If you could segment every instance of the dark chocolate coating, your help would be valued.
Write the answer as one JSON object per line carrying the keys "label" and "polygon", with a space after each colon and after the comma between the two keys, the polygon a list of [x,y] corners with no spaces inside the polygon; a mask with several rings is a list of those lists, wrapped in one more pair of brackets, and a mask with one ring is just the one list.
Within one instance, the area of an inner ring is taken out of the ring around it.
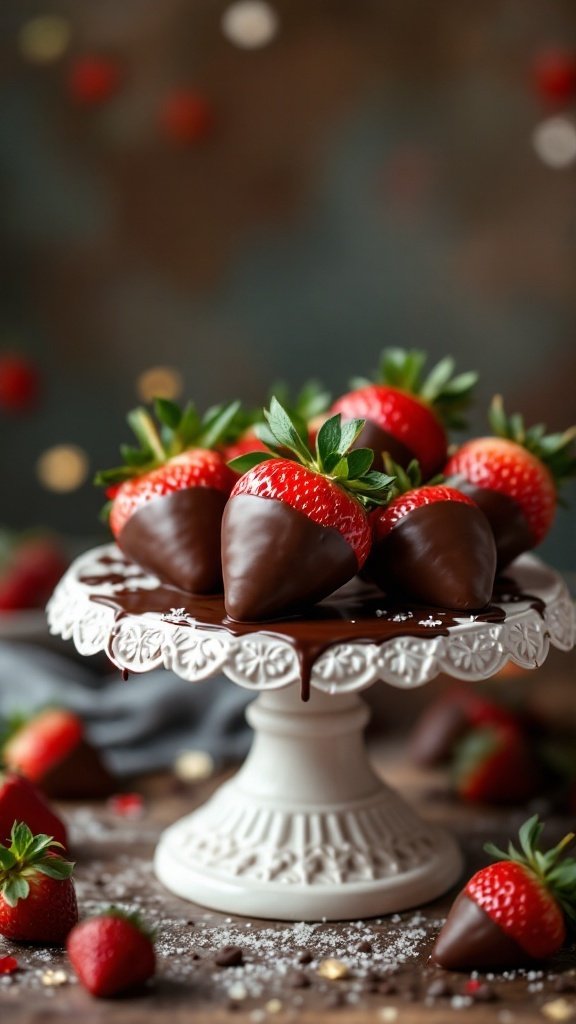
{"label": "dark chocolate coating", "polygon": [[466,611],[485,607],[490,602],[496,571],[496,549],[493,535],[487,520],[482,511],[476,507],[455,501],[442,501],[415,509],[397,523],[385,537],[375,543],[366,570],[386,593],[401,594],[419,602],[445,608]]}
{"label": "dark chocolate coating", "polygon": [[144,568],[161,579],[191,593],[205,594],[222,592],[222,579],[220,549],[220,530],[222,515],[228,496],[215,488],[193,487],[151,500],[135,512],[128,520],[119,535],[118,543],[123,552]]}
{"label": "dark chocolate coating", "polygon": [[438,936],[431,954],[432,960],[441,967],[450,970],[477,970],[502,969],[522,966],[534,962],[527,952],[512,938],[505,933],[463,890],[458,896],[441,931]]}
{"label": "dark chocolate coating", "polygon": [[117,790],[118,784],[105,765],[97,749],[86,740],[82,739],[60,762],[53,765],[42,777],[38,785],[47,796],[58,799],[99,799],[110,795]]}
{"label": "dark chocolate coating", "polygon": [[382,452],[388,452],[396,463],[405,468],[416,456],[403,443],[369,419],[367,419],[364,428],[354,444],[353,448],[366,447],[371,448],[374,452],[374,460],[371,468],[380,471],[384,469],[382,457]]}
{"label": "dark chocolate coating", "polygon": [[445,482],[472,498],[485,514],[493,531],[497,547],[498,571],[502,569],[522,553],[535,547],[535,540],[520,506],[514,499],[502,493],[486,488],[478,487],[459,475]]}
{"label": "dark chocolate coating", "polygon": [[226,613],[233,619],[241,621],[259,621],[297,613],[328,595],[353,577],[359,567],[354,551],[337,530],[318,525],[302,513],[280,501],[253,495],[240,494],[231,498],[226,507],[222,522],[222,560]]}

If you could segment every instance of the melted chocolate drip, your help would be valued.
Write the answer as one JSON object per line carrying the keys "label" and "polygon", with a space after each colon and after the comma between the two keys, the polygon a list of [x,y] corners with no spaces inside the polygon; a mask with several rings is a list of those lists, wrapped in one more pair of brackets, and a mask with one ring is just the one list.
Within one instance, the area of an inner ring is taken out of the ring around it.
{"label": "melted chocolate drip", "polygon": [[[189,624],[190,619],[197,620],[204,628],[225,631],[235,636],[246,635],[257,632],[282,639],[291,644],[299,660],[303,701],[308,699],[312,666],[325,650],[336,644],[349,642],[382,643],[399,636],[435,637],[448,634],[448,629],[458,621],[453,612],[443,609],[405,605],[387,598],[376,587],[367,585],[356,579],[320,603],[307,610],[306,615],[268,622],[239,622],[228,618],[222,596],[194,596],[173,587],[162,586],[152,589],[121,589],[113,595],[93,595],[91,599],[114,609],[117,621],[128,615],[137,615],[149,612],[161,614],[174,624]],[[500,622],[506,617],[502,608],[491,605],[483,611],[467,616],[471,621]]]}
{"label": "melted chocolate drip", "polygon": [[194,487],[151,500],[139,509],[128,519],[119,536],[118,543],[122,550],[141,566],[161,579],[186,591],[202,594],[221,592],[222,586],[220,547],[220,530],[222,515],[228,496],[223,492],[209,487]]}
{"label": "melted chocolate drip", "polygon": [[507,935],[463,890],[458,896],[437,939],[431,955],[433,962],[448,970],[479,970],[502,969],[522,966],[533,962],[531,958],[514,939]]}
{"label": "melted chocolate drip", "polygon": [[478,508],[459,502],[443,501],[418,508],[395,524],[389,533],[375,544],[365,569],[385,591],[398,593],[409,599],[443,608],[465,611],[484,608],[490,602],[496,569],[496,553],[493,535],[485,516]]}
{"label": "melted chocolate drip", "polygon": [[354,448],[365,447],[371,448],[374,452],[374,459],[371,469],[380,471],[384,470],[382,452],[388,452],[395,463],[406,468],[416,455],[400,441],[387,431],[378,426],[374,421],[367,419],[363,429],[353,446]]}
{"label": "melted chocolate drip", "polygon": [[476,486],[462,476],[457,475],[446,482],[472,498],[485,514],[491,526],[496,543],[499,570],[503,569],[520,554],[532,549],[535,545],[535,540],[520,506],[514,499],[502,493],[486,488]]}
{"label": "melted chocolate drip", "polygon": [[546,607],[545,602],[540,598],[532,594],[522,591],[517,582],[514,578],[505,576],[498,576],[495,582],[493,599],[499,603],[512,604],[526,602],[544,619]]}
{"label": "melted chocolate drip", "polygon": [[338,530],[319,525],[302,513],[283,502],[253,495],[241,494],[231,498],[226,507],[222,522],[222,562],[226,610],[230,618],[243,622],[270,619],[300,612],[324,598],[351,579],[359,569],[357,559],[352,549]]}

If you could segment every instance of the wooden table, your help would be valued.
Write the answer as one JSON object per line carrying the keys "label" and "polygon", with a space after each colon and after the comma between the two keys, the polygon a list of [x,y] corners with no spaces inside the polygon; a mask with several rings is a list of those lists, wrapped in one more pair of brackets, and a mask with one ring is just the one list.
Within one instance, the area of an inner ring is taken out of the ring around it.
{"label": "wooden table", "polygon": [[[151,855],[160,830],[210,794],[222,777],[187,788],[166,775],[133,786],[145,795],[145,811],[140,819],[123,818],[104,805],[68,805],[64,810],[71,825],[77,867],[75,873],[81,916],[92,914],[111,903],[141,911],[145,920],[157,927],[158,972],[154,982],[141,994],[114,1000],[95,1000],[77,983],[63,951],[23,947],[0,940],[0,953],[16,955],[22,970],[0,978],[0,1024],[26,1024],[56,1022],[123,1024],[190,1024],[194,1022],[252,1024],[279,1021],[317,1022],[432,1024],[466,1020],[473,1024],[514,1024],[576,1019],[576,954],[568,949],[543,968],[479,979],[440,971],[429,964],[429,950],[454,893],[428,907],[387,918],[351,923],[300,925],[232,918],[187,903],[166,893],[151,873]],[[428,817],[448,826],[458,836],[466,855],[469,874],[487,860],[481,846],[489,838],[504,844],[527,815],[525,811],[479,810],[457,804],[449,797],[443,776],[408,769],[394,751],[374,750],[377,767]],[[217,967],[216,952],[228,944],[242,947],[245,962],[239,967]],[[317,973],[320,961],[332,956],[349,968],[346,978],[326,980]],[[570,823],[557,818],[550,821],[549,838],[554,841],[568,830]]]}

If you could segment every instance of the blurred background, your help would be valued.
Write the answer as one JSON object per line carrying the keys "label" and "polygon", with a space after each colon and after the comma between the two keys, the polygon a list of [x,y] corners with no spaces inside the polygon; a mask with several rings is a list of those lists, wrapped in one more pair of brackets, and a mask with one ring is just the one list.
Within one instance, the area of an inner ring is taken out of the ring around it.
{"label": "blurred background", "polygon": [[[90,485],[94,469],[116,463],[119,442],[129,440],[124,412],[153,393],[195,398],[200,407],[238,396],[251,404],[263,402],[271,384],[280,379],[295,389],[310,377],[320,378],[336,396],[354,374],[369,374],[385,344],[426,348],[433,360],[451,352],[460,369],[476,368],[482,376],[470,429],[482,431],[489,397],[502,390],[510,408],[560,430],[576,420],[576,11],[571,0],[445,0],[440,5],[382,0],[162,0],[43,0],[3,0],[1,14],[0,174],[3,272],[0,347],[0,522],[9,527],[47,526],[83,543],[107,533],[96,517],[103,499]],[[542,553],[560,569],[576,570],[574,515],[562,510]]]}

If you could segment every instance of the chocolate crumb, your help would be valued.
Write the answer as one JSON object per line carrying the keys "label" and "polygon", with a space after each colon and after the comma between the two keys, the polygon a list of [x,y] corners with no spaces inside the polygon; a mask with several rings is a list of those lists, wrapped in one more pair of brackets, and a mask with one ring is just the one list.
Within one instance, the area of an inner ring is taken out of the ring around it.
{"label": "chocolate crumb", "polygon": [[231,967],[240,966],[243,962],[243,953],[241,948],[237,946],[224,946],[215,954],[215,962],[218,966],[225,967]]}
{"label": "chocolate crumb", "polygon": [[362,940],[357,947],[357,952],[362,953],[368,953],[372,952],[373,948],[371,943],[367,940]]}
{"label": "chocolate crumb", "polygon": [[308,964],[312,962],[314,958],[312,953],[307,950],[302,950],[298,955],[297,959],[299,963],[304,964]]}
{"label": "chocolate crumb", "polygon": [[296,971],[289,977],[289,983],[292,988],[299,989],[310,988],[311,982],[308,976],[304,972]]}

